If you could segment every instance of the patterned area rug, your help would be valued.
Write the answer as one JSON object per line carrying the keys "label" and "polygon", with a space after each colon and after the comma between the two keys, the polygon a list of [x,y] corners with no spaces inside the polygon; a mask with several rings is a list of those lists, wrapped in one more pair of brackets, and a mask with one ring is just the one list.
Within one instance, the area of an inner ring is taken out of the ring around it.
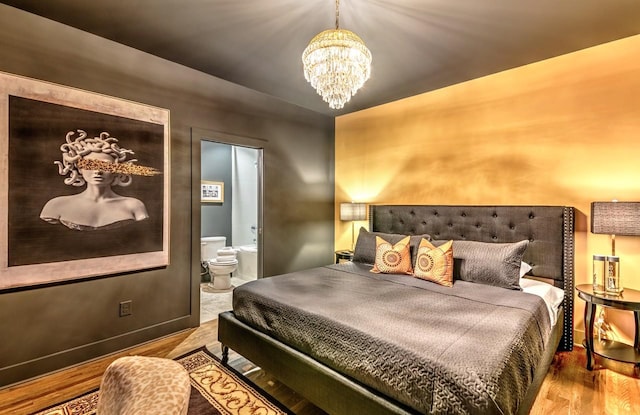
{"label": "patterned area rug", "polygon": [[[191,378],[191,393],[188,414],[193,415],[231,415],[250,414],[273,415],[289,415],[293,414],[269,395],[233,369],[221,364],[218,358],[211,354],[207,349],[203,347],[176,359],[180,363],[187,369]],[[33,415],[87,415],[96,414],[99,392],[96,390]]]}

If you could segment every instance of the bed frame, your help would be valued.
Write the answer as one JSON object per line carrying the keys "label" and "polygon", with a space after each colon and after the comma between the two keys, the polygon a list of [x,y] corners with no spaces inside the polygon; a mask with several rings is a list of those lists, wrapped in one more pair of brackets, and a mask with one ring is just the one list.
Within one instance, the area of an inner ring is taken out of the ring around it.
{"label": "bed frame", "polygon": [[[371,205],[369,212],[370,231],[407,234],[430,234],[434,240],[470,240],[499,243],[516,242],[525,239],[530,241],[524,258],[532,267],[531,276],[545,278],[564,290],[565,294],[562,310],[547,349],[524,399],[519,406],[518,414],[529,413],[556,351],[568,351],[573,349],[574,234],[574,211],[573,207],[553,206],[447,206],[425,205]],[[241,322],[231,311],[219,314],[218,338],[223,346],[223,361],[227,361],[229,348],[234,350],[322,409],[330,414],[415,414],[415,411],[341,374],[288,346]]]}

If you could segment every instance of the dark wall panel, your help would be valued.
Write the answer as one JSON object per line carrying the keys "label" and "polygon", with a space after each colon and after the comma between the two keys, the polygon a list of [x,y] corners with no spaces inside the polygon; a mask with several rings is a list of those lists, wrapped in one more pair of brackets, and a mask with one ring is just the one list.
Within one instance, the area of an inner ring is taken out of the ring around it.
{"label": "dark wall panel", "polygon": [[225,236],[227,241],[227,246],[232,246],[232,207],[233,201],[232,174],[232,147],[229,145],[202,140],[201,145],[201,180],[220,181],[224,183],[224,203],[201,203],[201,236]]}
{"label": "dark wall panel", "polygon": [[[171,194],[170,265],[164,268],[24,289],[0,291],[0,387],[197,325],[199,321],[199,209],[200,153],[193,148],[191,132],[194,128],[228,133],[230,137],[255,137],[265,143],[264,178],[264,274],[269,275],[332,262],[333,230],[333,194],[334,120],[253,91],[141,52],[7,6],[0,5],[0,71],[12,73],[169,109],[171,113]],[[118,318],[118,303],[124,300],[133,300],[133,316]]]}

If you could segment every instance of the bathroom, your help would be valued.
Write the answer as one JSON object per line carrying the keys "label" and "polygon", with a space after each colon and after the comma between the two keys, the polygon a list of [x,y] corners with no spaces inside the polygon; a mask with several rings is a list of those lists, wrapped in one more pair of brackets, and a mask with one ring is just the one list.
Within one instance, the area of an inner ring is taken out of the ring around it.
{"label": "bathroom", "polygon": [[258,252],[259,242],[259,202],[261,198],[261,149],[238,146],[202,139],[201,144],[201,277],[201,323],[216,318],[218,313],[231,308],[231,297],[233,288],[246,282],[257,279],[262,275]]}

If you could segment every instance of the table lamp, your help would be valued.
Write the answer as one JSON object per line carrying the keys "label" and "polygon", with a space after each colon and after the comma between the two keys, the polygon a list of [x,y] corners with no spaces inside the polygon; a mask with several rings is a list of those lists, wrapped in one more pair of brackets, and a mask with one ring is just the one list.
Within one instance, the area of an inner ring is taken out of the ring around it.
{"label": "table lamp", "polygon": [[353,202],[349,203],[340,203],[340,221],[351,221],[351,235],[352,239],[351,250],[353,251],[355,245],[354,238],[355,231],[354,229],[355,225],[354,222],[360,220],[366,220],[366,203],[356,203]]}
{"label": "table lamp", "polygon": [[615,235],[630,236],[640,236],[640,202],[625,202],[612,201],[608,202],[591,202],[591,232],[595,234],[611,234],[612,252],[611,256],[605,256],[604,288],[607,293],[618,294],[622,292],[623,288],[620,279],[620,259],[615,253]]}

